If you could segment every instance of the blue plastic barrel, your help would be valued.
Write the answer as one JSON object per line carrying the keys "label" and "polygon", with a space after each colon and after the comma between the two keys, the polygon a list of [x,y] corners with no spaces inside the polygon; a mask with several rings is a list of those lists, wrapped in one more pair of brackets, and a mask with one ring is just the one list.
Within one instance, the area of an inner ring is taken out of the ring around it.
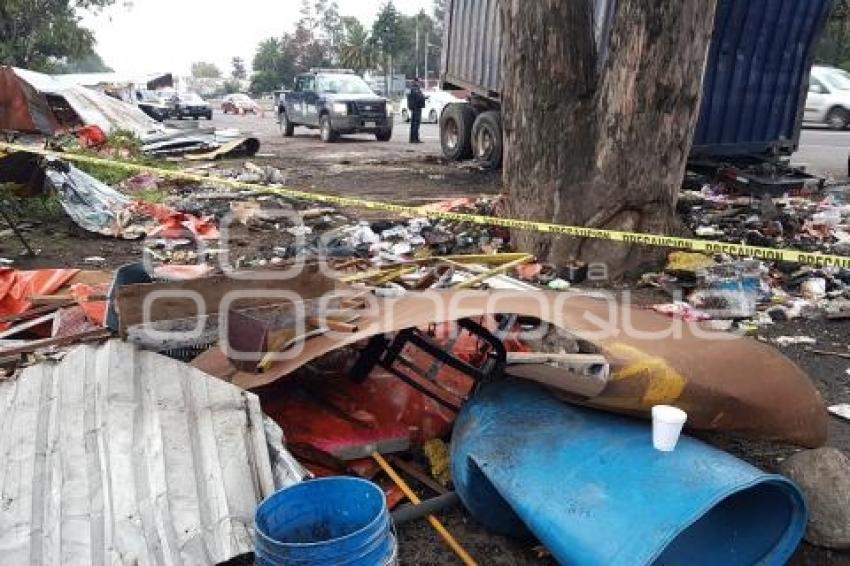
{"label": "blue plastic barrel", "polygon": [[361,479],[346,477],[336,477],[302,482],[276,493],[261,504],[256,513],[256,559],[260,565],[384,566],[395,561],[396,542],[384,493],[377,485]]}
{"label": "blue plastic barrel", "polygon": [[499,533],[521,537],[534,534],[561,564],[623,566],[650,564],[701,566],[716,565],[784,564],[794,552],[804,533],[807,517],[804,500],[797,486],[785,478],[765,473],[728,454],[692,438],[682,437],[674,453],[663,453],[653,449],[651,423],[568,405],[534,384],[506,381],[483,388],[464,408],[457,421],[452,441],[452,468],[456,489],[465,506],[481,524]]}

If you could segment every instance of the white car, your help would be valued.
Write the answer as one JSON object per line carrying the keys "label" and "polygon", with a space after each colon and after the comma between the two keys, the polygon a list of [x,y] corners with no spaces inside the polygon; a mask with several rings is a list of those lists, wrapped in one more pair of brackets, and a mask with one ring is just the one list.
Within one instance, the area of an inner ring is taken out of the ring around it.
{"label": "white car", "polygon": [[843,70],[834,67],[814,66],[811,72],[808,94],[805,106],[804,121],[825,124],[835,130],[843,130],[850,126],[850,74]]}
{"label": "white car", "polygon": [[[457,97],[448,91],[436,90],[431,91],[425,91],[423,94],[427,97],[426,101],[426,105],[422,113],[422,123],[438,123],[442,113],[446,105],[452,103],[461,103],[466,101]],[[410,122],[410,113],[407,107],[406,100],[402,100],[401,117],[404,122]]]}

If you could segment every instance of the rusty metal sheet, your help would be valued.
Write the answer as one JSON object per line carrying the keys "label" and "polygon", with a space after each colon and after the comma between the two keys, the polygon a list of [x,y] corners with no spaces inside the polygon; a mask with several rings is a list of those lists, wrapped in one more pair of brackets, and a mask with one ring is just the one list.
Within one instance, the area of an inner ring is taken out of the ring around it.
{"label": "rusty metal sheet", "polygon": [[296,357],[277,363],[263,374],[243,373],[234,368],[220,349],[214,348],[194,361],[195,367],[245,388],[256,388],[276,381],[322,355],[374,335],[492,313],[514,314],[541,319],[597,346],[611,361],[611,379],[602,393],[587,402],[595,408],[646,416],[654,404],[674,404],[689,412],[689,425],[696,429],[723,431],[761,438],[783,440],[814,448],[825,443],[827,435],[827,413],[821,398],[808,376],[775,348],[749,338],[705,330],[695,324],[672,320],[645,310],[622,306],[590,295],[554,293],[445,291],[420,293],[394,299],[373,299],[359,324],[360,330],[352,334],[329,333],[306,342]]}
{"label": "rusty metal sheet", "polygon": [[49,135],[56,133],[60,128],[49,107],[47,101],[36,89],[20,79],[11,67],[0,67],[0,130]]}

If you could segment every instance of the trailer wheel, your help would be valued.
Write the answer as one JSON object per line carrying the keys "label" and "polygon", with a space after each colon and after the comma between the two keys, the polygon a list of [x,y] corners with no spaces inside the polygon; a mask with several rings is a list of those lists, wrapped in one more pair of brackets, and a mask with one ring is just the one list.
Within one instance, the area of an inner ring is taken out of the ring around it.
{"label": "trailer wheel", "polygon": [[447,105],[440,120],[440,136],[443,153],[449,160],[458,161],[472,157],[472,131],[476,116],[475,110],[468,104],[453,103]]}
{"label": "trailer wheel", "polygon": [[483,168],[490,170],[498,169],[502,165],[503,149],[503,138],[501,116],[498,111],[487,111],[480,114],[475,120],[472,131],[472,144],[474,157]]}

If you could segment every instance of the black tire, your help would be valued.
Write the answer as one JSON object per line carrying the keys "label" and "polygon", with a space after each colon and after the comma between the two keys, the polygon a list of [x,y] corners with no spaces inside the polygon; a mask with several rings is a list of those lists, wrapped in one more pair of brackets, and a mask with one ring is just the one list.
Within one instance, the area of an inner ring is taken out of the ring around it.
{"label": "black tire", "polygon": [[323,142],[328,143],[336,142],[340,134],[333,129],[331,120],[329,116],[326,114],[320,118],[320,137]]}
{"label": "black tire", "polygon": [[375,134],[377,140],[381,142],[389,142],[392,137],[392,130],[390,129],[388,130],[384,130],[380,131]]}
{"label": "black tire", "polygon": [[453,103],[446,106],[440,120],[440,137],[443,153],[449,160],[458,161],[472,157],[472,129],[476,116],[476,112],[469,104]]}
{"label": "black tire", "polygon": [[279,124],[281,132],[284,137],[292,137],[294,134],[295,125],[289,121],[286,113],[282,111],[279,115]]}
{"label": "black tire", "polygon": [[473,156],[484,169],[491,170],[497,169],[502,165],[503,151],[503,137],[501,115],[499,111],[486,111],[477,116],[473,126],[472,135]]}
{"label": "black tire", "polygon": [[432,109],[429,113],[428,117],[429,121],[429,122],[438,123],[439,119],[439,117],[436,109]]}
{"label": "black tire", "polygon": [[830,110],[826,118],[826,122],[830,129],[838,131],[847,129],[850,124],[850,114],[845,108],[837,107]]}

